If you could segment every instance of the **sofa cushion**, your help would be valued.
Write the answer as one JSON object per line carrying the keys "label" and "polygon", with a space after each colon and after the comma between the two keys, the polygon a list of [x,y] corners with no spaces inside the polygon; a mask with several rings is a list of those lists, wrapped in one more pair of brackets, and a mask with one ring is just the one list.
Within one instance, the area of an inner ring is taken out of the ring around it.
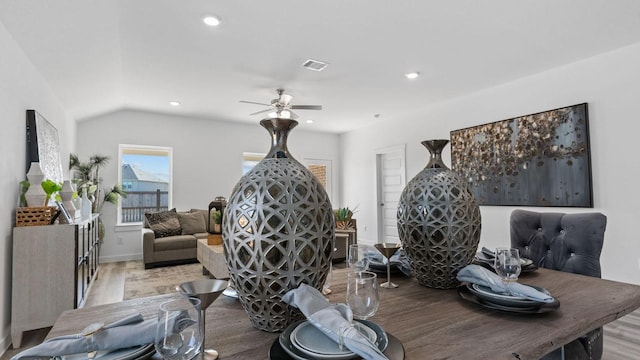
{"label": "sofa cushion", "polygon": [[182,234],[182,229],[175,208],[171,210],[153,213],[145,213],[145,218],[149,224],[149,228],[153,231],[156,238],[160,238],[169,236],[180,235]]}
{"label": "sofa cushion", "polygon": [[179,212],[177,213],[183,235],[188,234],[192,234],[206,232],[206,223],[204,218],[201,212]]}
{"label": "sofa cushion", "polygon": [[[210,214],[208,210],[204,209],[190,209],[190,212],[195,213],[201,213],[205,221],[205,228],[204,232],[213,232],[213,229],[208,229],[207,226],[209,226],[210,222]],[[210,225],[213,227],[213,224]]]}
{"label": "sofa cushion", "polygon": [[167,251],[188,249],[193,248],[197,248],[197,241],[195,237],[191,235],[178,235],[169,237],[157,238],[154,243],[154,251]]}

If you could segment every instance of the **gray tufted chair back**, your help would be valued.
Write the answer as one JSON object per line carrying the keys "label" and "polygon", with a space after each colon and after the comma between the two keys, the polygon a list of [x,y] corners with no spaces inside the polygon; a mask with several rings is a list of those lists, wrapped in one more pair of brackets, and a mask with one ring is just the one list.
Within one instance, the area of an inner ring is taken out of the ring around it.
{"label": "gray tufted chair back", "polygon": [[514,210],[511,215],[510,223],[511,237],[511,246],[519,249],[521,256],[533,260],[538,266],[561,271],[586,275],[596,277],[601,277],[600,256],[603,245],[607,217],[600,213],[578,213],[574,214],[552,213],[540,213],[522,210]]}
{"label": "gray tufted chair back", "polygon": [[[607,218],[601,213],[576,213],[572,214],[556,213],[541,213],[517,209],[511,213],[510,224],[511,246],[518,249],[521,256],[533,260],[539,267],[596,277],[601,277],[600,256],[603,245]],[[600,359],[602,355],[602,327],[564,346],[564,359]],[[552,359],[561,358],[560,349],[547,355],[543,359]]]}

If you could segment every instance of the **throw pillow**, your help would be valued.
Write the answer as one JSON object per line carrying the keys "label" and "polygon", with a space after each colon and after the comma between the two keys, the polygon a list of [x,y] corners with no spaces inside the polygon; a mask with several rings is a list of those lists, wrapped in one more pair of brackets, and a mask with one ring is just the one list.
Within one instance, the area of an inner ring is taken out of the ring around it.
{"label": "throw pillow", "polygon": [[179,212],[177,213],[183,235],[189,234],[189,235],[197,233],[206,233],[206,224],[201,212]]}
{"label": "throw pillow", "polygon": [[177,214],[175,208],[169,211],[165,211],[154,213],[145,213],[145,217],[149,224],[149,228],[153,230],[156,238],[179,235],[183,234],[182,233],[182,229],[180,225],[179,219]]}

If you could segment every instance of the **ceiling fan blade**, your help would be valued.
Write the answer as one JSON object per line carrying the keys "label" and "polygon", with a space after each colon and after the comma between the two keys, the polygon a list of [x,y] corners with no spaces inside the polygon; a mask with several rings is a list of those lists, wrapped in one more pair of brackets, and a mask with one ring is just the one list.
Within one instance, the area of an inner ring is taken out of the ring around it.
{"label": "ceiling fan blade", "polygon": [[313,110],[322,110],[322,106],[320,105],[293,105],[289,108],[294,109]]}
{"label": "ceiling fan blade", "polygon": [[290,117],[288,118],[294,119],[294,120],[299,118],[299,115],[294,112],[290,110],[289,111],[290,113]]}
{"label": "ceiling fan blade", "polygon": [[273,111],[272,107],[267,109],[259,111],[249,114],[250,116],[259,114]]}
{"label": "ceiling fan blade", "polygon": [[246,101],[241,100],[238,102],[242,103],[245,103],[261,105],[266,106],[272,106],[269,104],[256,102],[250,101]]}

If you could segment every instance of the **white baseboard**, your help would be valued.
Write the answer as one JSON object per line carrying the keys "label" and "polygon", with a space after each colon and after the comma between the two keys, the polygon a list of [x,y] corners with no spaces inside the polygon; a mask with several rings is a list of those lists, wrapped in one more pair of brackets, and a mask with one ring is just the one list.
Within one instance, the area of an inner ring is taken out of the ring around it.
{"label": "white baseboard", "polygon": [[8,350],[12,343],[11,335],[10,331],[10,327],[9,327],[5,329],[4,333],[8,334],[2,339],[0,343],[0,347],[1,351],[0,354],[4,355],[4,353]]}

